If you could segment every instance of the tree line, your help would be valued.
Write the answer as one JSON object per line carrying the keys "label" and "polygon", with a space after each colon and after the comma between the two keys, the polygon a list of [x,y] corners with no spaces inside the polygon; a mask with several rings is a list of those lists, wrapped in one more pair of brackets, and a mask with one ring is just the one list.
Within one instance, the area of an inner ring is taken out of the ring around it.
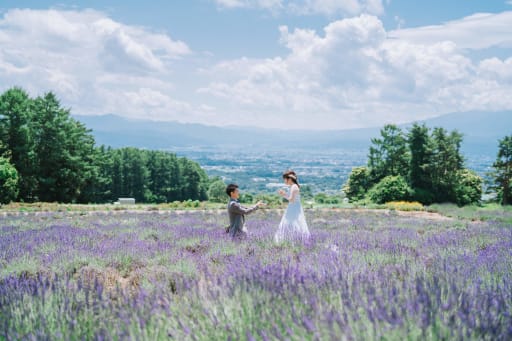
{"label": "tree line", "polygon": [[[112,202],[120,197],[134,197],[138,202],[159,203],[189,200],[204,200],[223,201],[225,184],[220,178],[209,179],[204,170],[195,162],[168,152],[127,148],[115,149],[96,145],[90,130],[81,123],[71,117],[69,109],[62,108],[56,96],[51,92],[33,99],[22,88],[11,88],[0,95],[0,204],[12,201],[27,202],[98,203]],[[466,168],[460,149],[464,137],[456,131],[449,132],[442,128],[429,128],[424,125],[414,124],[406,133],[395,125],[386,125],[382,130],[379,138],[372,139],[366,166],[353,168],[343,189],[350,201],[370,201],[380,203],[399,200],[414,200],[426,204],[441,202],[453,202],[463,205],[479,202],[482,194],[483,179]],[[496,193],[498,201],[504,204],[512,204],[512,136],[508,136],[499,141],[499,150],[491,174],[488,188]]]}
{"label": "tree line", "polygon": [[114,149],[103,146],[97,147],[90,131],[85,125],[71,117],[70,110],[62,107],[55,95],[51,92],[33,99],[22,88],[11,88],[0,95],[0,203],[6,203],[11,201],[28,202],[97,203],[111,202],[121,197],[133,197],[139,202],[157,203],[188,200],[206,200],[209,181],[205,172],[197,163],[169,152],[144,150],[135,148]]}
{"label": "tree line", "polygon": [[[366,166],[357,167],[353,169],[343,189],[351,202],[364,201],[379,203],[403,200],[412,200],[427,204],[449,202],[456,203],[460,206],[477,203],[481,200],[484,182],[482,178],[464,166],[464,159],[460,149],[464,136],[455,130],[450,132],[440,127],[431,128],[416,123],[406,133],[396,125],[386,125],[380,132],[380,137],[372,139]],[[512,136],[499,140],[499,150],[496,162],[493,164],[494,170],[490,175],[490,186],[497,194],[497,199],[503,204],[510,204],[511,196],[510,180],[512,176]]]}

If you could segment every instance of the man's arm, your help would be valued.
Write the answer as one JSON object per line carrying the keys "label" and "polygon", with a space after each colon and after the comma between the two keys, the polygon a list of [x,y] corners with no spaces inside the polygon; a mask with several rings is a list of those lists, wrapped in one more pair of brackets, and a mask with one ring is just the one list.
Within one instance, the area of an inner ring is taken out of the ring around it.
{"label": "man's arm", "polygon": [[234,213],[241,214],[248,214],[253,212],[258,209],[259,205],[256,205],[250,208],[247,208],[240,205],[240,203],[236,202],[232,202],[229,206],[229,211]]}

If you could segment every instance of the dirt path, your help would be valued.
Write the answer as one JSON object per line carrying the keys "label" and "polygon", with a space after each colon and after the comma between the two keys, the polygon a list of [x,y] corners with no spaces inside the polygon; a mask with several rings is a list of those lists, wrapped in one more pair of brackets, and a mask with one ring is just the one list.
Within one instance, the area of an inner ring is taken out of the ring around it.
{"label": "dirt path", "polygon": [[324,211],[345,212],[349,213],[352,212],[365,213],[369,212],[388,216],[392,214],[395,214],[399,216],[419,218],[432,220],[443,221],[450,221],[454,219],[441,214],[433,212],[421,211],[404,211],[384,209],[355,208],[333,208],[331,209],[318,209]]}

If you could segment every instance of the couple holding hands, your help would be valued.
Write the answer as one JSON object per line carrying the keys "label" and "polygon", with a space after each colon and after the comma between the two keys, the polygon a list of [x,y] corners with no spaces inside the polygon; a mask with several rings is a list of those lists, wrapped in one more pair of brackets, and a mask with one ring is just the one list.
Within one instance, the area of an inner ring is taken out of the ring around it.
{"label": "couple holding hands", "polygon": [[[304,241],[308,239],[310,235],[300,199],[300,186],[298,183],[297,174],[293,171],[289,170],[282,174],[284,182],[289,188],[288,192],[280,189],[278,193],[284,198],[288,200],[288,205],[275,234],[274,239],[276,243],[280,243],[284,241]],[[228,211],[230,224],[227,232],[234,238],[244,238],[247,234],[247,230],[245,226],[245,215],[253,212],[265,205],[261,200],[255,206],[248,208],[241,205],[238,200],[240,195],[238,186],[234,184],[229,184],[226,189],[226,193],[230,198],[228,205]]]}

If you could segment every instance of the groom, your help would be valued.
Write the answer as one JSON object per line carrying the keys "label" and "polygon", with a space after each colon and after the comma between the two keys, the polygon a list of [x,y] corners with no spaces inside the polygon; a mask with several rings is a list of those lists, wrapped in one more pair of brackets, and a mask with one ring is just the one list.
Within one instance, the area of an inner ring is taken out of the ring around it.
{"label": "groom", "polygon": [[233,239],[237,238],[241,239],[247,236],[247,230],[245,226],[245,214],[249,214],[253,212],[259,208],[259,207],[264,206],[264,203],[260,201],[254,206],[250,208],[243,207],[239,202],[239,198],[240,194],[237,184],[229,184],[226,189],[226,193],[230,198],[230,200],[227,207],[229,216],[230,224],[227,231]]}

